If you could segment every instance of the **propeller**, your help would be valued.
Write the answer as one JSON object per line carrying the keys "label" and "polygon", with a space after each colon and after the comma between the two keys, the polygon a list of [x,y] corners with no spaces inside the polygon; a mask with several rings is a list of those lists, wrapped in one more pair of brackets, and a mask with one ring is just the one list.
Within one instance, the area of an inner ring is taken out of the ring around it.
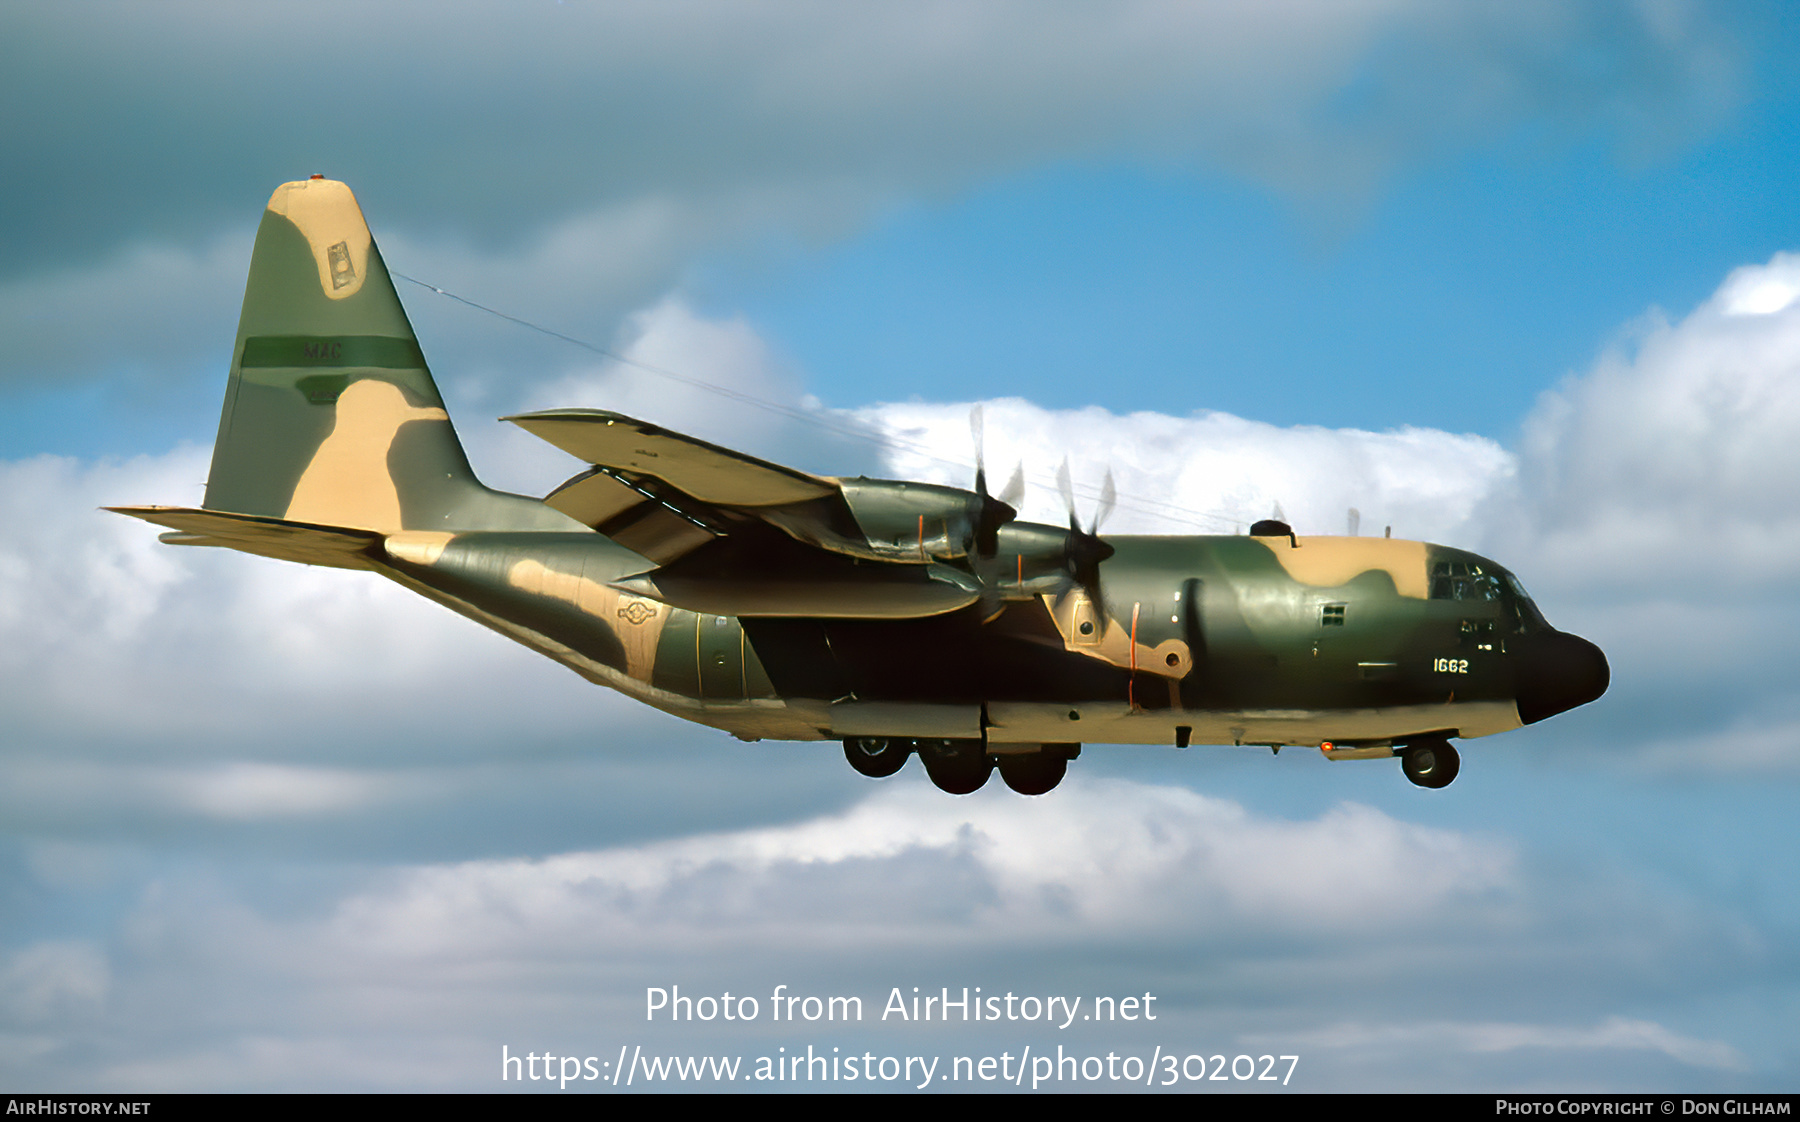
{"label": "propeller", "polygon": [[[1110,467],[1106,473],[1098,506],[1088,530],[1082,529],[1077,513],[1068,461],[1066,456],[1058,471],[1058,485],[1069,515],[1069,532],[1065,542],[1065,564],[1074,583],[1083,589],[1097,608],[1103,603],[1100,581],[1099,565],[1115,553],[1115,549],[1098,536],[1100,526],[1113,510],[1117,497],[1114,479]],[[1101,626],[1105,627],[1105,612],[1101,610]]]}
{"label": "propeller", "polygon": [[983,560],[992,560],[998,552],[998,534],[1001,527],[1017,518],[1018,508],[1023,499],[1025,482],[1022,464],[1018,465],[998,499],[988,493],[984,459],[984,422],[982,405],[976,404],[970,413],[970,426],[976,454],[976,470],[975,489],[980,503],[974,515],[974,553]]}

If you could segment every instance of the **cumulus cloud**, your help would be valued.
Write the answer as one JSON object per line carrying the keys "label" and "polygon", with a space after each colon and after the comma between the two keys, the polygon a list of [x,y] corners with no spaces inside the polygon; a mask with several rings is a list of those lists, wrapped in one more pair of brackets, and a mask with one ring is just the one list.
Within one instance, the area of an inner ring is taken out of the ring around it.
{"label": "cumulus cloud", "polygon": [[0,515],[12,529],[0,545],[0,668],[5,669],[0,695],[16,738],[26,741],[132,734],[165,741],[201,735],[228,740],[246,728],[258,728],[257,743],[314,736],[338,715],[389,727],[416,726],[428,707],[438,722],[474,721],[490,729],[498,718],[491,704],[475,703],[453,718],[442,706],[454,689],[427,705],[432,686],[486,681],[513,699],[530,698],[541,718],[560,709],[568,720],[579,720],[558,674],[517,676],[521,666],[543,669],[524,651],[388,583],[359,573],[286,564],[217,550],[172,548],[159,543],[154,528],[97,508],[139,502],[198,505],[209,453],[193,447],[121,462],[86,463],[50,455],[0,465]]}
{"label": "cumulus cloud", "polygon": [[[387,199],[406,199],[423,229],[473,225],[512,240],[608,205],[743,212],[742,200],[777,198],[788,229],[826,234],[896,197],[942,191],[1043,161],[1120,156],[1213,164],[1302,195],[1358,196],[1395,166],[1525,131],[1571,139],[1599,135],[1630,152],[1659,151],[1713,125],[1736,100],[1740,68],[1732,29],[1708,9],[1659,2],[1576,9],[1549,3],[1446,7],[1413,0],[1253,5],[938,3],[851,9],[804,0],[783,4],[563,5],[510,9],[450,5],[426,22],[409,9],[327,4],[253,11],[204,1],[114,12],[108,35],[56,8],[9,11],[7,40],[33,45],[7,68],[6,149],[39,172],[8,185],[8,210],[39,217],[11,232],[7,260],[36,262],[113,244],[122,229],[199,230],[275,169],[384,182]],[[128,192],[122,182],[181,183],[181,191]],[[323,46],[337,81],[319,77]],[[306,97],[258,96],[270,90],[306,90]],[[88,147],[67,159],[71,136]]]}
{"label": "cumulus cloud", "polygon": [[1653,310],[1587,372],[1546,395],[1524,428],[1517,528],[1533,535],[1546,562],[1596,596],[1682,593],[1681,588],[1738,594],[1792,579],[1800,560],[1800,495],[1791,484],[1800,473],[1800,267],[1800,257],[1781,253],[1768,263],[1734,270],[1711,299],[1677,322]]}
{"label": "cumulus cloud", "polygon": [[[1117,157],[1222,169],[1308,198],[1319,212],[1357,211],[1392,170],[1515,133],[1574,138],[1600,134],[1635,152],[1667,147],[1711,128],[1735,101],[1740,68],[1732,29],[1706,9],[1647,3],[1591,11],[1547,3],[1448,9],[1416,0],[1268,5],[916,5],[848,10],[817,4],[556,5],[518,11],[452,6],[424,26],[407,10],[328,4],[255,13],[201,1],[114,13],[105,34],[57,9],[8,9],[6,41],[32,45],[0,72],[7,103],[25,107],[0,125],[8,151],[35,172],[3,187],[7,212],[34,216],[5,230],[0,327],[15,344],[0,361],[0,380],[39,387],[104,382],[128,400],[165,402],[217,383],[258,204],[276,182],[318,170],[354,182],[392,264],[417,277],[587,338],[611,338],[625,315],[682,282],[695,261],[836,238],[908,200],[945,197],[1022,168]],[[427,352],[493,409],[577,366],[514,335],[478,331],[422,301]],[[329,41],[336,82],[320,82],[315,53],[292,45]],[[267,89],[308,90],[305,99],[268,98]],[[397,61],[389,43],[420,44]]]}
{"label": "cumulus cloud", "polygon": [[[993,488],[1019,462],[1027,471],[1026,517],[1059,525],[1068,519],[1055,479],[1061,459],[1068,456],[1083,524],[1092,520],[1106,470],[1113,472],[1119,497],[1117,511],[1103,529],[1123,533],[1234,533],[1273,513],[1277,505],[1300,533],[1345,534],[1349,509],[1358,509],[1364,534],[1392,526],[1396,536],[1454,542],[1469,532],[1466,524],[1479,502],[1512,475],[1512,456],[1488,438],[1412,428],[1380,433],[1309,426],[1280,427],[1216,412],[1183,417],[1151,413],[1116,415],[1103,409],[1051,410],[1016,398],[983,404],[984,451]],[[887,439],[886,469],[896,476],[968,487],[974,478],[969,406],[914,402],[873,406],[853,413]]]}
{"label": "cumulus cloud", "polygon": [[1779,253],[1768,264],[1739,267],[1700,306],[1679,319],[1653,309],[1586,370],[1545,395],[1524,426],[1515,481],[1496,491],[1479,513],[1483,549],[1506,553],[1557,620],[1600,641],[1614,663],[1611,721],[1624,722],[1651,767],[1791,770],[1800,753],[1793,717],[1800,701],[1788,674],[1800,612],[1790,595],[1800,552],[1800,409],[1800,257]]}
{"label": "cumulus cloud", "polygon": [[[784,464],[834,475],[852,475],[874,466],[880,436],[871,427],[824,409],[803,393],[799,372],[782,361],[745,318],[708,319],[697,314],[679,297],[671,296],[630,316],[606,355],[521,391],[517,412],[563,407],[603,408]],[[538,471],[535,487],[541,492],[546,478],[560,479],[579,465],[564,453],[543,451],[542,443],[527,451],[509,434],[502,440],[477,437],[483,456],[471,449],[477,461],[503,466],[504,477],[529,490],[527,472]]]}
{"label": "cumulus cloud", "polygon": [[1503,845],[1397,821],[1367,807],[1346,805],[1304,824],[1261,818],[1234,804],[1180,790],[1113,782],[1076,785],[1054,800],[1028,803],[1000,790],[973,800],[949,800],[919,782],[900,785],[835,816],[753,831],[684,839],[641,848],[418,870],[344,903],[333,926],[343,944],[434,955],[523,944],[573,948],[598,937],[617,947],[702,946],[722,939],[767,947],[902,946],[941,932],[1006,934],[1023,945],[1085,937],[1304,928],[1311,923],[1367,935],[1440,921],[1453,909],[1515,888],[1511,854]]}
{"label": "cumulus cloud", "polygon": [[[1584,879],[1587,894],[1606,903],[1586,914],[1503,839],[1414,824],[1354,803],[1296,820],[1177,789],[1076,777],[1050,798],[1024,801],[1000,790],[949,800],[911,774],[841,812],[801,816],[793,822],[547,856],[312,872],[313,889],[257,905],[210,874],[171,869],[135,905],[111,948],[54,944],[21,949],[1,976],[32,998],[28,1028],[45,1041],[34,1061],[44,1078],[167,1088],[488,1086],[499,1046],[606,1054],[623,1038],[673,1048],[751,1050],[815,1042],[964,1051],[973,1046],[1128,1045],[1206,1040],[1205,1049],[1304,1050],[1308,1088],[1418,1080],[1422,1063],[1481,1079],[1491,1057],[1538,1049],[1588,1052],[1601,1079],[1624,1070],[1612,1056],[1655,1056],[1681,1067],[1743,1068],[1734,1049],[1646,1019],[1609,1015],[1588,1029],[1571,1012],[1619,1000],[1635,970],[1700,959],[1742,966],[1732,925],[1668,897],[1630,897]],[[1158,1022],[1054,1029],[1042,1024],[911,1026],[879,1018],[891,986],[1093,995],[1156,991]],[[1551,991],[1526,1002],[1537,1020],[1468,1020],[1457,983],[1473,959],[1502,988],[1551,969],[1583,971],[1585,997],[1570,1003]],[[645,987],[676,984],[691,995],[734,991],[765,1003],[756,1025],[645,1023]],[[765,995],[784,982],[791,992],[860,997],[864,1017],[821,1038],[816,1027],[774,1022]],[[158,1008],[159,1039],[143,1042],[118,1027]],[[1686,928],[1649,949],[1632,946],[1640,931]],[[201,1006],[167,1000],[177,990],[222,994]],[[392,1053],[391,1066],[356,1057]]]}

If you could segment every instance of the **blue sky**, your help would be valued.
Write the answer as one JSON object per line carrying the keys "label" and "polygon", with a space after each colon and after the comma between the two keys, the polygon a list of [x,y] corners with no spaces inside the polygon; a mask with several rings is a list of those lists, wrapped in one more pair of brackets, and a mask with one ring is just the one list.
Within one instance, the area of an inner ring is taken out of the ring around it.
{"label": "blue sky", "polygon": [[[676,1050],[1089,1048],[1300,1054],[1299,1089],[1792,1089],[1799,1066],[1793,815],[1800,704],[1792,679],[1800,502],[1800,310],[1796,26],[1779,6],[1662,3],[1451,8],[1398,1],[1323,5],[380,5],[263,14],[204,3],[116,8],[103,25],[50,6],[7,11],[0,121],[12,159],[0,276],[0,575],[0,1084],[26,1090],[495,1089],[500,1047],[612,1056],[621,1043]],[[1386,763],[1330,764],[1309,753],[1090,747],[1053,796],[941,796],[913,770],[878,785],[851,774],[832,745],[742,745],[636,707],[392,586],[240,556],[170,549],[99,504],[198,502],[254,226],[274,185],[318,171],[352,183],[392,269],[640,360],[874,434],[861,443],[661,379],[401,284],[413,321],[482,477],[541,494],[575,466],[494,417],[531,406],[612,407],[810,469],[968,481],[968,405],[985,401],[989,465],[1026,464],[1030,516],[1060,520],[1051,473],[1065,453],[1087,488],[1110,466],[1121,482],[1115,532],[1227,531],[1279,504],[1304,532],[1341,532],[1349,505],[1371,526],[1481,550],[1520,572],[1554,622],[1607,649],[1615,685],[1595,706],[1465,748],[1462,778],[1443,793],[1412,788]],[[894,985],[1093,995],[1156,990],[1166,1021],[1095,1033],[646,1025],[645,987],[857,994],[877,1006]]]}

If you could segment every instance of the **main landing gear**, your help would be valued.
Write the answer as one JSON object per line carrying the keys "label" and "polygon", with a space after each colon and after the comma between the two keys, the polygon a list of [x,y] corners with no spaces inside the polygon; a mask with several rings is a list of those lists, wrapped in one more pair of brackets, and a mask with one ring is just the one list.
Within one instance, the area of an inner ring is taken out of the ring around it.
{"label": "main landing gear", "polygon": [[873,778],[883,778],[893,775],[903,767],[912,749],[912,742],[900,739],[872,737],[858,737],[844,739],[846,757],[851,766],[860,774]]}
{"label": "main landing gear", "polygon": [[1025,795],[1043,795],[1056,787],[1065,776],[1068,762],[1080,753],[1078,744],[1046,744],[1024,752],[990,753],[984,743],[977,740],[910,739],[874,737],[854,737],[844,739],[846,759],[858,773],[874,778],[885,778],[901,770],[910,754],[917,754],[933,784],[949,794],[969,794],[983,787],[996,769],[1010,789]]}
{"label": "main landing gear", "polygon": [[1442,788],[1448,786],[1457,776],[1460,766],[1460,754],[1443,738],[1430,738],[1409,743],[1401,752],[1402,769],[1407,778],[1416,785],[1428,788]]}

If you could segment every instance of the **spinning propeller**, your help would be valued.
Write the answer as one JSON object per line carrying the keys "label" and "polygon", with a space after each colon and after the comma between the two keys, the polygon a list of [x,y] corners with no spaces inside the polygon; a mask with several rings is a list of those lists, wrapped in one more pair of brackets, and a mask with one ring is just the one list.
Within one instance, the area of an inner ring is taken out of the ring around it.
{"label": "spinning propeller", "polygon": [[1017,518],[1017,509],[1023,498],[1025,486],[1022,464],[1018,465],[999,498],[990,497],[987,488],[984,459],[984,423],[982,406],[978,404],[971,409],[970,426],[976,454],[976,469],[975,489],[979,502],[972,521],[974,529],[974,554],[984,560],[992,560],[998,552],[998,534],[1001,527]]}
{"label": "spinning propeller", "polygon": [[1058,486],[1068,512],[1069,531],[1065,541],[1065,564],[1074,583],[1085,591],[1100,613],[1102,628],[1105,624],[1099,565],[1115,554],[1115,549],[1098,536],[1101,523],[1109,516],[1116,502],[1116,488],[1110,467],[1105,475],[1101,496],[1092,521],[1086,530],[1081,528],[1076,508],[1068,461],[1066,456],[1058,471]]}
{"label": "spinning propeller", "polygon": [[[1059,567],[1063,570],[1058,600],[1078,587],[1086,593],[1106,626],[1099,566],[1116,552],[1098,533],[1116,505],[1117,489],[1110,468],[1105,476],[1098,504],[1085,529],[1077,512],[1069,464],[1066,456],[1056,478],[1068,515],[1068,530],[1059,543],[1050,527],[1025,526],[1026,532],[1014,546],[1021,551],[1021,593],[1026,569],[1047,575]],[[1011,567],[999,564],[999,530],[1015,520],[1026,489],[1022,463],[1016,468],[998,498],[989,494],[984,457],[984,420],[982,406],[976,405],[970,412],[970,431],[975,446],[976,478],[969,510],[970,539],[969,563],[982,586],[982,618],[993,619],[1005,605],[1004,589],[1011,581]]]}

